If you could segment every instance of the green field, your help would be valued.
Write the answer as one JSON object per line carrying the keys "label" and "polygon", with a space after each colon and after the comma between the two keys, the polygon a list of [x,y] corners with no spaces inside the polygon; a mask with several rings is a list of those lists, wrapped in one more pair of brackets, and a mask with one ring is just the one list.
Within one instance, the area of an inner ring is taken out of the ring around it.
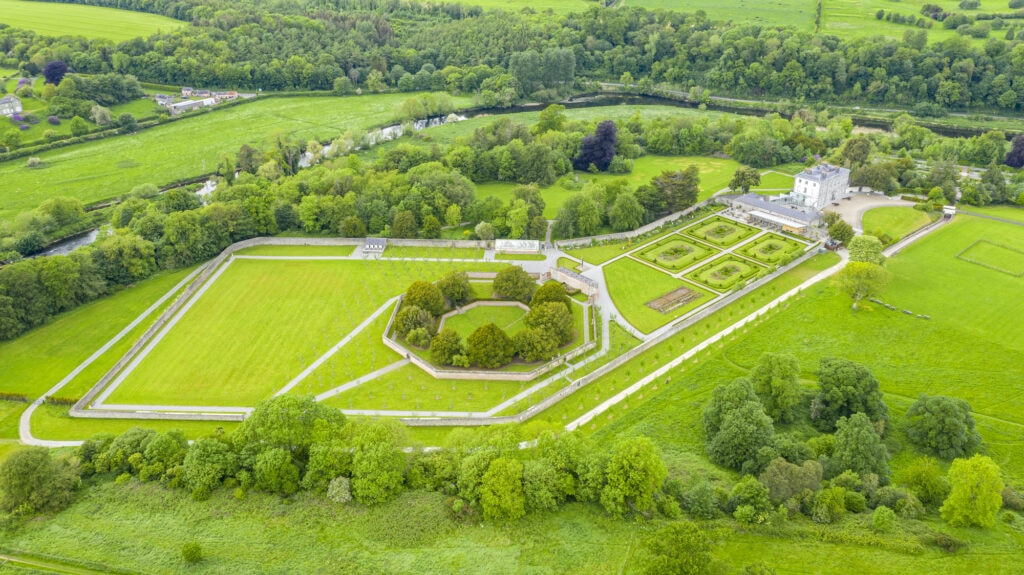
{"label": "green field", "polygon": [[1024,223],[1024,207],[1005,206],[988,206],[982,207],[968,206],[964,207],[961,211],[983,215],[1017,222]]}
{"label": "green field", "polygon": [[185,22],[158,15],[110,8],[50,2],[35,2],[27,0],[0,0],[0,22],[16,28],[27,29],[46,36],[84,36],[88,38],[103,38],[115,41],[122,41],[137,37],[147,37],[158,32],[167,32],[185,26]]}
{"label": "green field", "polygon": [[701,243],[686,239],[678,235],[673,235],[661,241],[636,253],[635,256],[674,272],[682,270],[718,252],[713,248]]}
{"label": "green field", "polygon": [[269,245],[265,246],[257,246],[243,249],[235,252],[236,256],[323,256],[338,257],[349,256],[355,251],[355,246],[300,246],[278,245]]}
{"label": "green field", "polygon": [[758,229],[723,217],[718,216],[689,227],[682,231],[690,236],[712,243],[720,247],[729,247],[758,232]]}
{"label": "green field", "polygon": [[460,314],[451,316],[445,319],[444,327],[452,329],[459,333],[464,338],[468,338],[477,328],[492,322],[511,336],[525,328],[523,320],[527,312],[517,305],[505,305],[503,306],[477,306]]}
{"label": "green field", "polygon": [[773,194],[777,194],[792,190],[795,178],[792,176],[772,171],[761,175],[760,185],[752,190],[758,193]]}
{"label": "green field", "polygon": [[1018,248],[1003,244],[994,243],[987,240],[979,240],[957,255],[958,259],[983,266],[1016,277],[1024,276],[1024,252]]}
{"label": "green field", "polygon": [[772,233],[761,237],[737,250],[740,254],[766,264],[775,264],[788,257],[793,257],[805,247],[804,243]]}
{"label": "green field", "polygon": [[926,212],[907,206],[905,207],[882,207],[870,209],[863,214],[861,226],[865,233],[881,238],[888,236],[889,243],[893,243],[911,232],[925,225],[932,220]]}
{"label": "green field", "polygon": [[433,280],[454,267],[443,263],[415,262],[289,260],[237,260],[229,266],[152,351],[110,396],[108,403],[241,406],[251,405],[277,391],[379,308],[389,298],[400,293],[416,279]]}
{"label": "green field", "polygon": [[385,250],[383,254],[383,258],[429,258],[452,259],[483,259],[484,255],[484,249],[478,248],[436,247],[398,246],[393,246],[389,245]]}
{"label": "green field", "polygon": [[[693,284],[676,279],[667,274],[631,258],[623,258],[603,268],[605,279],[608,289],[617,309],[628,322],[641,331],[648,333],[691,310],[710,301],[713,294]],[[693,301],[666,313],[662,313],[648,307],[646,303],[684,286],[701,295]]]}
{"label": "green field", "polygon": [[[38,154],[45,167],[30,169],[23,158],[0,163],[0,181],[4,182],[0,195],[0,219],[10,219],[20,212],[33,209],[49,197],[58,196],[76,197],[86,203],[117,197],[144,183],[167,184],[183,179],[213,172],[222,153],[235,153],[242,144],[260,146],[271,134],[286,134],[302,140],[334,138],[348,129],[363,130],[389,122],[404,101],[415,94],[382,94],[373,96],[266,98],[178,120],[133,134],[64,147]],[[471,104],[470,97],[455,97],[457,107]]]}

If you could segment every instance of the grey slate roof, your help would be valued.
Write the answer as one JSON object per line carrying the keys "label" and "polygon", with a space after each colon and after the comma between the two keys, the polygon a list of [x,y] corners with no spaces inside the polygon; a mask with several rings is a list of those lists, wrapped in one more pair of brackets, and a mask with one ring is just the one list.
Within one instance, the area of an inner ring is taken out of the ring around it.
{"label": "grey slate roof", "polygon": [[564,267],[558,267],[557,270],[561,273],[573,278],[585,284],[594,288],[598,288],[598,283],[594,280],[590,278],[584,276],[574,271]]}
{"label": "grey slate roof", "polygon": [[740,202],[752,208],[759,209],[768,213],[790,218],[808,224],[812,224],[818,217],[817,211],[803,211],[783,204],[766,201],[762,196],[752,193],[736,196],[731,196],[730,199]]}
{"label": "grey slate roof", "polygon": [[21,102],[19,98],[13,95],[8,94],[10,95],[5,96],[2,98],[0,98],[0,103],[12,103],[16,102],[19,103]]}
{"label": "grey slate roof", "polygon": [[845,173],[848,177],[850,171],[845,168],[834,166],[827,164],[822,164],[805,170],[798,174],[797,177],[821,183],[830,179],[841,176]]}

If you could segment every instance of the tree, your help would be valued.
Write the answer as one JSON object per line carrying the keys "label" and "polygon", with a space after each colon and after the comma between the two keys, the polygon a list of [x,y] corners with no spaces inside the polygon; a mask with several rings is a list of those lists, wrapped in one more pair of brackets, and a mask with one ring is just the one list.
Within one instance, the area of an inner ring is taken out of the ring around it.
{"label": "tree", "polygon": [[494,227],[491,223],[483,221],[477,224],[474,229],[474,232],[479,239],[486,241],[491,241],[495,239],[495,231]]}
{"label": "tree", "polygon": [[571,301],[566,292],[564,285],[556,282],[548,282],[536,289],[530,302],[530,307],[532,308],[543,303],[555,302],[563,304],[567,310],[571,312]]}
{"label": "tree", "polygon": [[521,330],[514,335],[512,339],[516,354],[526,362],[549,361],[557,352],[559,344],[557,337],[546,329],[538,328],[530,328]]}
{"label": "tree", "polygon": [[549,131],[562,132],[566,121],[565,106],[558,104],[551,104],[541,111],[538,122],[535,126],[535,133],[542,134]]}
{"label": "tree", "polygon": [[704,409],[703,414],[703,426],[706,439],[713,437],[721,428],[728,413],[748,402],[757,402],[758,398],[755,391],[748,380],[744,378],[738,378],[729,383],[720,385],[714,388],[711,399]]}
{"label": "tree", "polygon": [[654,495],[667,477],[667,469],[654,443],[647,437],[635,437],[619,440],[612,449],[605,473],[607,483],[601,493],[600,501],[605,510],[613,516],[622,516],[628,504],[640,512],[649,511],[654,505]]}
{"label": "tree", "polygon": [[83,136],[89,132],[89,127],[87,122],[82,118],[76,115],[69,121],[69,126],[72,136],[77,137]]}
{"label": "tree", "polygon": [[318,402],[311,396],[284,394],[261,401],[232,436],[233,443],[245,460],[252,460],[258,453],[274,448],[279,448],[290,454],[296,461],[305,462],[311,445],[319,440],[339,435],[345,423],[345,417],[341,411]]}
{"label": "tree", "polygon": [[1005,164],[1016,169],[1024,167],[1024,135],[1018,134],[1011,140],[1011,148],[1006,157]]}
{"label": "tree", "polygon": [[292,462],[291,454],[283,449],[279,448],[273,448],[261,452],[256,458],[254,470],[256,485],[261,489],[268,492],[289,495],[295,493],[299,486],[299,470]]}
{"label": "tree", "polygon": [[417,238],[417,224],[414,214],[408,210],[403,210],[396,214],[392,223],[391,232],[390,236],[394,238]]}
{"label": "tree", "polygon": [[893,510],[883,505],[876,507],[872,515],[872,530],[881,533],[886,533],[890,532],[894,529],[896,522],[896,516]]}
{"label": "tree", "polygon": [[826,357],[820,359],[818,372],[819,390],[811,405],[811,419],[818,428],[827,432],[835,431],[836,422],[842,417],[849,417],[856,413],[863,413],[873,422],[886,422],[888,418],[888,411],[881,394],[878,381],[865,366],[845,359]]}
{"label": "tree", "polygon": [[407,337],[410,332],[417,329],[426,328],[431,334],[434,330],[434,316],[429,312],[415,305],[404,305],[395,318],[395,332],[400,337]]}
{"label": "tree", "polygon": [[525,303],[529,301],[537,287],[535,280],[524,270],[520,266],[511,265],[504,268],[498,272],[493,283],[493,288],[495,293],[504,298],[517,300]]}
{"label": "tree", "polygon": [[855,232],[850,224],[840,219],[836,219],[833,223],[828,226],[828,233],[830,237],[840,243],[845,244],[851,240],[855,236]]}
{"label": "tree", "polygon": [[445,212],[445,224],[450,227],[458,227],[462,222],[462,211],[459,205],[453,203],[448,206]]}
{"label": "tree", "polygon": [[455,356],[464,354],[461,336],[455,331],[449,328],[445,328],[431,340],[430,349],[430,353],[432,361],[440,365],[453,365],[453,360]]}
{"label": "tree", "polygon": [[423,281],[416,281],[410,285],[404,297],[403,306],[415,306],[425,310],[436,317],[444,313],[445,307],[445,303],[444,296],[440,288],[435,284]]}
{"label": "tree", "polygon": [[618,195],[608,213],[609,221],[612,228],[615,232],[619,232],[631,230],[638,228],[643,223],[644,215],[644,208],[636,198],[633,193],[625,192]]}
{"label": "tree", "polygon": [[492,460],[481,480],[480,489],[480,505],[485,519],[513,520],[521,518],[525,515],[525,497],[522,478],[523,474],[523,465],[520,461],[510,458],[499,458]]}
{"label": "tree", "polygon": [[697,166],[691,165],[684,170],[672,172],[666,171],[651,180],[651,184],[665,200],[667,209],[672,212],[681,211],[695,204],[698,198],[700,178]]}
{"label": "tree", "polygon": [[138,126],[136,118],[130,113],[123,113],[118,118],[117,123],[122,133],[126,134],[133,133],[137,130]]}
{"label": "tree", "polygon": [[857,310],[861,299],[873,297],[881,292],[890,279],[890,273],[883,267],[874,263],[851,261],[835,276],[834,285],[842,292],[849,296],[852,301],[852,309]]}
{"label": "tree", "polygon": [[531,308],[524,318],[524,323],[531,328],[539,329],[551,335],[559,345],[565,345],[572,340],[574,333],[574,324],[572,315],[567,307],[559,302],[545,302]]}
{"label": "tree", "polygon": [[861,235],[852,238],[849,242],[845,242],[849,253],[850,261],[855,262],[866,262],[879,265],[882,265],[885,259],[884,255],[882,254],[883,246],[881,242],[877,237],[869,235]]}
{"label": "tree", "polygon": [[100,126],[104,126],[109,125],[112,121],[110,110],[97,104],[93,106],[90,111],[90,117],[94,123]]}
{"label": "tree", "polygon": [[43,74],[46,83],[55,86],[59,85],[68,71],[68,67],[67,64],[60,60],[47,62],[43,70]]}
{"label": "tree", "polygon": [[351,490],[355,500],[365,505],[371,505],[383,503],[395,497],[402,489],[405,457],[400,448],[402,441],[402,429],[397,422],[376,420],[359,426],[354,433],[352,444],[352,467]]}
{"label": "tree", "polygon": [[802,465],[793,464],[780,457],[772,460],[758,478],[768,488],[769,496],[773,502],[782,503],[805,490],[816,491],[820,489],[823,472],[821,464],[814,460],[805,461]]}
{"label": "tree", "polygon": [[937,461],[929,457],[919,457],[902,466],[898,471],[895,477],[895,482],[906,487],[913,492],[922,503],[928,506],[937,507],[943,503],[950,491],[950,486],[945,473],[944,474]]}
{"label": "tree", "polygon": [[456,270],[448,273],[437,282],[438,287],[445,298],[454,305],[461,305],[470,299],[472,291],[468,276],[464,270]]}
{"label": "tree", "polygon": [[850,470],[862,476],[868,473],[874,473],[886,484],[891,473],[888,465],[889,453],[868,416],[863,413],[856,413],[847,418],[840,418],[836,424],[835,447],[827,466],[830,478],[838,475],[844,471]]}
{"label": "tree", "polygon": [[751,187],[757,187],[760,183],[760,173],[757,169],[745,166],[740,166],[735,172],[729,184],[729,188],[733,191],[740,191],[743,193],[748,193]]}
{"label": "tree", "polygon": [[943,519],[954,526],[968,526],[975,525],[985,527],[994,526],[996,514],[1002,505],[1001,491],[1005,488],[998,465],[988,456],[976,455],[968,459],[957,459],[953,461],[948,474],[949,482],[951,487],[950,494],[939,511]]}
{"label": "tree", "polygon": [[440,222],[434,215],[428,215],[423,218],[422,233],[422,237],[432,239],[440,238],[441,226]]}
{"label": "tree", "polygon": [[238,458],[226,443],[217,438],[202,438],[195,441],[189,448],[182,465],[182,477],[186,486],[190,488],[195,499],[200,500],[208,498],[213,489],[217,487],[225,477],[233,475],[238,471]]}
{"label": "tree", "polygon": [[742,472],[757,472],[764,463],[758,464],[758,455],[762,448],[771,447],[774,442],[774,430],[771,418],[766,415],[760,402],[755,400],[746,402],[734,409],[725,412],[720,429],[712,436],[706,437],[706,448],[709,458],[716,463]]}
{"label": "tree", "polygon": [[858,136],[848,140],[843,147],[841,154],[842,164],[849,168],[856,168],[861,166],[867,162],[871,152],[871,145],[870,140],[864,136]]}
{"label": "tree", "polygon": [[493,323],[489,323],[476,329],[467,339],[468,357],[471,363],[487,368],[497,368],[508,364],[512,359],[515,349],[513,342],[506,333]]}
{"label": "tree", "polygon": [[712,561],[710,553],[710,541],[697,525],[689,521],[672,522],[661,528],[645,540],[644,547],[646,557],[643,572],[648,575],[701,575],[709,572]]}
{"label": "tree", "polygon": [[606,171],[615,154],[615,147],[617,143],[617,128],[614,122],[609,119],[598,124],[594,134],[587,136],[582,140],[579,154],[573,161],[573,168],[579,170],[587,170],[592,164],[600,171]]}
{"label": "tree", "polygon": [[65,459],[53,459],[49,449],[42,447],[28,447],[11,453],[0,467],[0,510],[9,513],[31,513],[58,511],[70,504],[80,483],[78,467]]}
{"label": "tree", "polygon": [[750,381],[765,407],[765,411],[773,420],[783,422],[792,422],[795,416],[802,397],[800,386],[798,382],[799,372],[799,365],[794,355],[787,354],[763,353],[750,375]]}
{"label": "tree", "polygon": [[947,460],[971,456],[981,444],[981,437],[976,429],[970,406],[967,402],[961,399],[942,396],[928,396],[923,393],[907,411],[905,427],[908,440],[920,449]]}

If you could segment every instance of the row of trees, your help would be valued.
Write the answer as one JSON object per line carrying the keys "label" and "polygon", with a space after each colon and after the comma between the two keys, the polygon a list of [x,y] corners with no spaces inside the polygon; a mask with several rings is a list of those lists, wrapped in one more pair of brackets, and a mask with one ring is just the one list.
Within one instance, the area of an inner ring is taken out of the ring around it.
{"label": "row of trees", "polygon": [[662,510],[668,517],[678,517],[678,505],[661,491],[668,472],[654,444],[644,436],[624,439],[607,448],[576,435],[542,434],[535,449],[521,450],[515,428],[502,427],[486,433],[456,433],[450,449],[404,454],[403,428],[396,422],[347,420],[338,410],[317,403],[310,397],[281,396],[261,402],[248,419],[232,434],[217,433],[189,443],[181,432],[134,428],[119,435],[101,434],[87,440],[72,457],[54,456],[45,448],[31,448],[12,454],[0,467],[0,511],[22,517],[63,508],[73,500],[80,476],[124,480],[158,481],[169,487],[189,489],[194,499],[205,500],[222,488],[233,489],[237,499],[253,489],[288,496],[301,490],[318,493],[339,504],[354,500],[367,507],[389,501],[406,489],[423,489],[445,493],[447,511],[457,519],[516,520],[529,512],[553,510],[570,501],[597,503],[615,518],[634,511],[650,515]]}

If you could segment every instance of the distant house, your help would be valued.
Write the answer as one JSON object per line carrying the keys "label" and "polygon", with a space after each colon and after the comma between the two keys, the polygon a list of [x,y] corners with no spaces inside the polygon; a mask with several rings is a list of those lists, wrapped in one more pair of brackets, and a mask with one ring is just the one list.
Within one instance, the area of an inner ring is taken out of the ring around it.
{"label": "distant house", "polygon": [[202,100],[188,100],[181,102],[169,104],[168,107],[172,115],[175,115],[186,112],[209,106],[213,106],[218,102],[212,98],[207,98]]}
{"label": "distant house", "polygon": [[182,97],[189,97],[193,95],[195,91],[193,88],[189,87],[182,87],[181,89],[181,93]]}
{"label": "distant house", "polygon": [[0,116],[10,117],[16,114],[20,114],[23,110],[21,99],[13,95],[8,95],[0,99]]}
{"label": "distant house", "polygon": [[195,90],[193,93],[194,96],[202,98],[207,98],[211,97],[211,91],[209,90]]}
{"label": "distant house", "polygon": [[848,169],[827,164],[821,164],[803,171],[796,176],[793,191],[789,196],[789,202],[821,210],[831,203],[848,195],[850,173]]}
{"label": "distant house", "polygon": [[234,100],[238,97],[238,93],[235,91],[225,91],[223,92],[213,92],[212,96],[218,101],[230,100]]}
{"label": "distant house", "polygon": [[167,107],[174,103],[174,97],[172,96],[160,94],[155,94],[154,98],[158,106]]}

